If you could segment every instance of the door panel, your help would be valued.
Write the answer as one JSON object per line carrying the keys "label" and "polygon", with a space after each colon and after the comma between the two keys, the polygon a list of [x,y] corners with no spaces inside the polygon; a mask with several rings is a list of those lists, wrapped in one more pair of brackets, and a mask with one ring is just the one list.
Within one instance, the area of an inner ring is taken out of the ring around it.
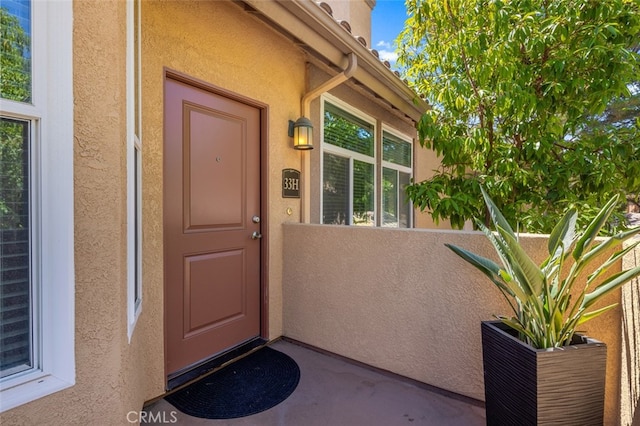
{"label": "door panel", "polygon": [[[237,227],[243,225],[242,200],[246,197],[245,186],[246,188],[243,151],[245,143],[238,143],[238,139],[245,140],[245,127],[247,123],[236,118],[223,116],[215,111],[207,111],[193,105],[186,104],[184,108],[185,126],[184,145],[184,176],[186,185],[184,199],[186,216],[185,229],[192,230],[205,228]],[[205,143],[212,135],[216,135],[214,143]]]}
{"label": "door panel", "polygon": [[165,85],[164,202],[166,363],[168,376],[174,375],[258,336],[260,332],[260,260],[261,240],[250,238],[254,232],[260,233],[260,224],[252,222],[252,217],[260,215],[260,109],[168,78]]}

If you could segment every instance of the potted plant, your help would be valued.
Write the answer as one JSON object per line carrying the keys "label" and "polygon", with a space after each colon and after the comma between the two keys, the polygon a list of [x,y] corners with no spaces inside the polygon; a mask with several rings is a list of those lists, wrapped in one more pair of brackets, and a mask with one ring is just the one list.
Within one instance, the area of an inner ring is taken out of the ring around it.
{"label": "potted plant", "polygon": [[[615,208],[618,197],[613,197],[600,211],[583,233],[576,232],[577,211],[573,208],[567,211],[549,236],[548,243],[549,256],[538,266],[523,249],[509,224],[483,188],[482,192],[495,229],[494,233],[480,221],[476,221],[478,228],[489,238],[503,266],[457,246],[446,244],[450,249],[484,273],[499,289],[508,301],[513,311],[513,316],[497,316],[498,320],[481,322],[487,424],[510,424],[514,425],[543,424],[583,425],[602,424],[604,408],[604,386],[606,370],[606,345],[576,333],[577,326],[602,314],[616,305],[597,307],[597,302],[604,296],[640,274],[640,266],[610,275],[605,274],[608,268],[636,247],[640,241],[616,251],[602,262],[602,255],[626,240],[640,233],[640,226],[607,238],[596,238]],[[582,272],[590,272],[585,282],[577,280]]]}

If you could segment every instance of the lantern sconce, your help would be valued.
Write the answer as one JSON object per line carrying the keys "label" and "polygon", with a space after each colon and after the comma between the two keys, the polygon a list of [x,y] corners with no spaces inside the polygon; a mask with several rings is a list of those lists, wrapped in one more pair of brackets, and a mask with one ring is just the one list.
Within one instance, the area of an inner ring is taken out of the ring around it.
{"label": "lantern sconce", "polygon": [[299,150],[309,150],[313,149],[313,138],[312,134],[313,128],[312,122],[306,117],[300,117],[294,122],[290,120],[289,123],[288,133],[289,137],[293,137],[293,148]]}

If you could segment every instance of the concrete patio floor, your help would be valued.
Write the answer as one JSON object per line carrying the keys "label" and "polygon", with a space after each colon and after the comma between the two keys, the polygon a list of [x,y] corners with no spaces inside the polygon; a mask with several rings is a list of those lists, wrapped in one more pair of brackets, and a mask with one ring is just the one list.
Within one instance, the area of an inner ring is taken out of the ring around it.
{"label": "concrete patio floor", "polygon": [[332,356],[283,340],[271,344],[272,348],[287,354],[298,363],[301,373],[299,385],[289,398],[271,409],[252,416],[227,420],[212,420],[197,418],[182,413],[162,398],[144,408],[153,421],[145,424],[212,425],[246,425],[321,426],[334,425],[338,426],[377,425],[391,426],[396,425],[472,426],[485,424],[484,408],[462,398],[451,397],[415,383]]}

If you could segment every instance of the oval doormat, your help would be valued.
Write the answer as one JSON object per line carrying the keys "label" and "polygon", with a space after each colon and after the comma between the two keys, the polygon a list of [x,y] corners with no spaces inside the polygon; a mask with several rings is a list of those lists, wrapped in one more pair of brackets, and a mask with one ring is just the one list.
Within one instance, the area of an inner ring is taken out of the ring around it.
{"label": "oval doormat", "polygon": [[300,370],[295,361],[286,354],[267,347],[263,347],[257,351],[186,387],[165,397],[165,399],[183,413],[196,417],[211,419],[226,419],[242,417],[258,413],[273,407],[286,399],[297,387],[300,377]]}

